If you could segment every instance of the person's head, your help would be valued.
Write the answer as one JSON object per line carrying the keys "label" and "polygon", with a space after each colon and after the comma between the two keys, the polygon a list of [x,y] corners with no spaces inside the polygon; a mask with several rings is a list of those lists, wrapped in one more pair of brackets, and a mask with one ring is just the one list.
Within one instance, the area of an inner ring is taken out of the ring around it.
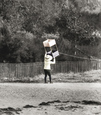
{"label": "person's head", "polygon": [[52,51],[48,51],[50,52],[46,52],[46,54],[52,56]]}

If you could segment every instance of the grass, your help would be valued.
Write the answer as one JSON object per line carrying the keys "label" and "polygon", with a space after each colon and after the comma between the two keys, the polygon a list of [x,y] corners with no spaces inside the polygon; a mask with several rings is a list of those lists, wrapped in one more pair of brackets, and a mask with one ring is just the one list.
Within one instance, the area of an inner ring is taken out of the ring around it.
{"label": "grass", "polygon": [[[75,82],[73,83],[82,82],[101,82],[101,70],[90,70],[92,71],[88,71],[81,73],[80,72],[78,73],[71,72],[67,73],[60,73],[52,74],[52,81],[55,82]],[[12,77],[14,78],[7,78],[5,77],[0,80],[2,82],[16,82],[31,83],[43,83],[44,81],[44,74],[41,74],[39,75],[32,77],[27,76],[29,77],[17,78]],[[49,77],[47,77],[47,80],[49,80]]]}

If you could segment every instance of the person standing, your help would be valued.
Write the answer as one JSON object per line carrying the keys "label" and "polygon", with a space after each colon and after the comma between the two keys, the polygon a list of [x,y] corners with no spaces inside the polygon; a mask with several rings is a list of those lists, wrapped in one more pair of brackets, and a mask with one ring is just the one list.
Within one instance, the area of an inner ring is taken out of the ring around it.
{"label": "person standing", "polygon": [[50,83],[52,83],[51,78],[51,64],[55,64],[55,58],[53,58],[50,54],[46,53],[45,52],[44,63],[44,74],[45,72],[44,82],[47,83],[47,74],[49,77]]}

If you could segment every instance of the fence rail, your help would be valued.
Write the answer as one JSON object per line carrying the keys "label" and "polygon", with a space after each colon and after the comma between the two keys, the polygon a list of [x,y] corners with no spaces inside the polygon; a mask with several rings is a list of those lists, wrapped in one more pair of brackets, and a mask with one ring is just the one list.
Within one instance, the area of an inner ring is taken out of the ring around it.
{"label": "fence rail", "polygon": [[[15,63],[0,63],[0,79],[5,78],[3,77],[11,79],[20,78],[20,79],[22,78],[23,79],[25,77],[34,77],[36,75],[42,74],[44,72],[43,69],[43,62],[38,62],[34,63],[17,63],[19,64]],[[68,61],[64,62],[58,62],[54,65],[52,65],[52,73],[67,73],[71,71],[76,72],[81,72],[88,71],[94,69],[94,70],[101,69],[101,61]]]}

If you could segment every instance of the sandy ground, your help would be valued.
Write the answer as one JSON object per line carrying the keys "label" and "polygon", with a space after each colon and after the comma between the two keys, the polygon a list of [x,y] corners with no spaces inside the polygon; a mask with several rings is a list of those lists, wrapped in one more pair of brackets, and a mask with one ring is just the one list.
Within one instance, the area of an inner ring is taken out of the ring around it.
{"label": "sandy ground", "polygon": [[99,83],[55,83],[49,84],[51,83],[46,84],[42,83],[0,83],[0,115],[101,115],[101,84]]}

